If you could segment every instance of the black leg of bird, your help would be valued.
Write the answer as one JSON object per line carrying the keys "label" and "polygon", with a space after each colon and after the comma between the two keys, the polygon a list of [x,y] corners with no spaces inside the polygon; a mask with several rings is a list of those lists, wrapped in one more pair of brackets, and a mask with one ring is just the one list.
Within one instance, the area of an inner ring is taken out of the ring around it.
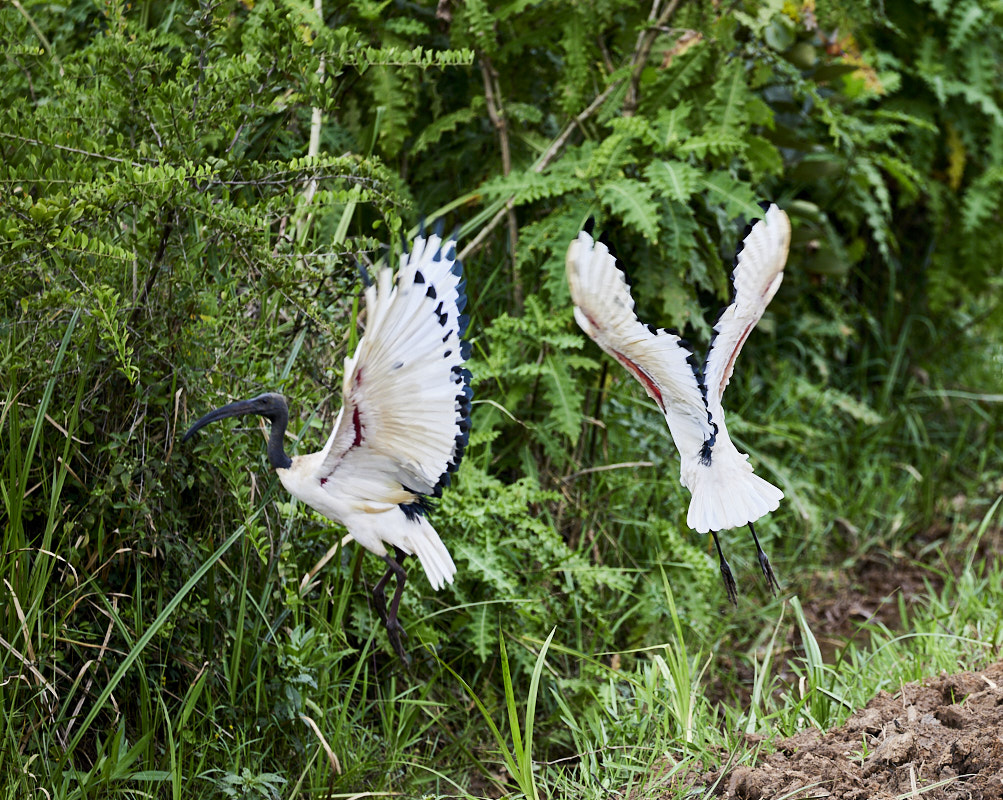
{"label": "black leg of bird", "polygon": [[757,550],[757,555],[761,569],[767,581],[768,585],[775,598],[780,590],[779,584],[776,578],[769,560],[759,541],[752,522],[747,524],[752,534]]}
{"label": "black leg of bird", "polygon": [[[398,619],[398,611],[407,576],[402,564],[407,554],[395,547],[396,559],[388,554],[382,556],[389,568],[374,587],[373,592],[373,597],[377,612],[387,630],[390,643],[394,650],[405,664],[410,664],[410,659],[404,650],[401,639],[406,639],[407,635]],[[391,575],[395,575],[397,579],[397,587],[388,612],[386,604],[385,587]]]}
{"label": "black leg of bird", "polygon": [[729,599],[733,605],[737,606],[737,586],[731,569],[723,553],[718,536],[716,531],[711,532],[720,560],[720,569],[722,577]]}

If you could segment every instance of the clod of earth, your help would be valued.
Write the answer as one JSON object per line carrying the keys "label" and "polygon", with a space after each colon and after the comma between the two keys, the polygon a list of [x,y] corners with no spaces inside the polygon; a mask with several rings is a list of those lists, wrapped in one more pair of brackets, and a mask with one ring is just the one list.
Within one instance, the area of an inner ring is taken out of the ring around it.
{"label": "clod of earth", "polygon": [[777,743],[775,752],[760,760],[756,767],[737,767],[722,775],[719,771],[699,777],[689,776],[690,782],[710,788],[716,783],[716,795],[739,800],[764,800],[777,797],[799,798],[830,797],[851,800],[876,800],[899,797],[920,791],[925,800],[984,800],[1003,798],[1003,661],[980,672],[964,672],[907,684],[895,693],[882,692],[838,728],[825,732],[809,729]]}

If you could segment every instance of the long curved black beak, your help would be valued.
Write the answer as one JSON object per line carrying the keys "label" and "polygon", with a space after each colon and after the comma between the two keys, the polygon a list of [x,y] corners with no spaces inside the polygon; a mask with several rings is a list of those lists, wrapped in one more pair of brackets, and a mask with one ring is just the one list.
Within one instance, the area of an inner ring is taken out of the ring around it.
{"label": "long curved black beak", "polygon": [[186,442],[190,438],[199,430],[209,424],[220,419],[254,413],[261,413],[257,410],[259,397],[254,399],[237,401],[223,406],[213,410],[196,421],[183,436],[182,442]]}
{"label": "long curved black beak", "polygon": [[288,407],[284,397],[276,393],[266,393],[253,398],[234,402],[215,409],[197,420],[182,437],[182,442],[186,441],[202,428],[213,422],[230,417],[251,414],[265,416],[272,424],[268,445],[268,455],[273,468],[288,468],[292,461],[284,452],[282,443],[288,421]]}

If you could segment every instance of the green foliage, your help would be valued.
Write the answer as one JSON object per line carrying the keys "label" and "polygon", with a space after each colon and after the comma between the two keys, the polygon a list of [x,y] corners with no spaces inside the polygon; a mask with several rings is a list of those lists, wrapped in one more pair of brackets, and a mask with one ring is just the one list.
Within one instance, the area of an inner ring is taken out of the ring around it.
{"label": "green foliage", "polygon": [[[773,198],[791,214],[795,234],[784,286],[746,348],[726,399],[730,430],[759,473],[784,488],[785,504],[759,528],[780,576],[808,604],[812,565],[847,566],[866,552],[910,550],[932,525],[970,532],[1000,489],[999,261],[1003,196],[1003,17],[997,4],[850,0],[811,10],[774,0],[747,0],[725,8],[686,3],[655,25],[647,8],[623,0],[320,5],[261,2],[71,3],[0,6],[0,324],[1,724],[0,781],[10,797],[292,797],[364,793],[466,797],[477,776],[500,792],[598,798],[642,791],[674,797],[673,776],[734,751],[730,730],[760,733],[833,723],[869,692],[999,647],[998,574],[974,560],[901,620],[915,635],[875,628],[873,648],[825,661],[806,614],[797,612],[805,691],[781,684],[782,647],[793,627],[760,588],[746,533],[722,535],[742,591],[739,610],[724,612],[716,558],[707,539],[687,531],[677,455],[660,416],[635,382],[586,340],[572,321],[563,263],[567,246],[590,214],[616,246],[644,320],[685,331],[699,348],[729,291],[728,274],[742,225]],[[355,261],[375,262],[421,219],[459,223],[470,301],[475,407],[468,455],[432,517],[460,568],[454,584],[435,594],[413,569],[401,608],[416,672],[402,673],[368,597],[384,566],[275,486],[256,427],[229,425],[182,445],[177,432],[206,408],[265,389],[289,393],[294,451],[320,448],[338,405],[342,364],[364,326]],[[751,706],[736,700],[742,666],[755,676]]]}

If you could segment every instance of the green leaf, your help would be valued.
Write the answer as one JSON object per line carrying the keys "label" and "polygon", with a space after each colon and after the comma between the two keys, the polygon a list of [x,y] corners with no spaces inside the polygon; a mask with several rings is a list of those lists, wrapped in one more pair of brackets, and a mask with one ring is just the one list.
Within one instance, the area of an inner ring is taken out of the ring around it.
{"label": "green leaf", "polygon": [[552,407],[551,419],[559,431],[567,436],[573,445],[576,444],[581,430],[581,410],[584,398],[578,389],[575,382],[568,371],[568,366],[563,357],[559,358],[549,354],[545,360],[546,372],[549,378],[547,387],[546,396]]}
{"label": "green leaf", "polygon": [[625,178],[600,185],[598,192],[602,203],[626,225],[640,233],[653,243],[658,242],[658,212],[656,203],[652,198],[650,185]]}
{"label": "green leaf", "polygon": [[687,203],[698,185],[698,180],[701,173],[699,169],[683,162],[660,160],[650,163],[645,169],[645,175],[666,198],[681,203]]}
{"label": "green leaf", "polygon": [[730,218],[744,218],[748,220],[762,216],[762,210],[758,204],[756,196],[748,185],[733,178],[725,172],[716,172],[707,176],[701,175],[699,181],[707,193],[707,200],[710,205],[723,205],[726,215]]}

